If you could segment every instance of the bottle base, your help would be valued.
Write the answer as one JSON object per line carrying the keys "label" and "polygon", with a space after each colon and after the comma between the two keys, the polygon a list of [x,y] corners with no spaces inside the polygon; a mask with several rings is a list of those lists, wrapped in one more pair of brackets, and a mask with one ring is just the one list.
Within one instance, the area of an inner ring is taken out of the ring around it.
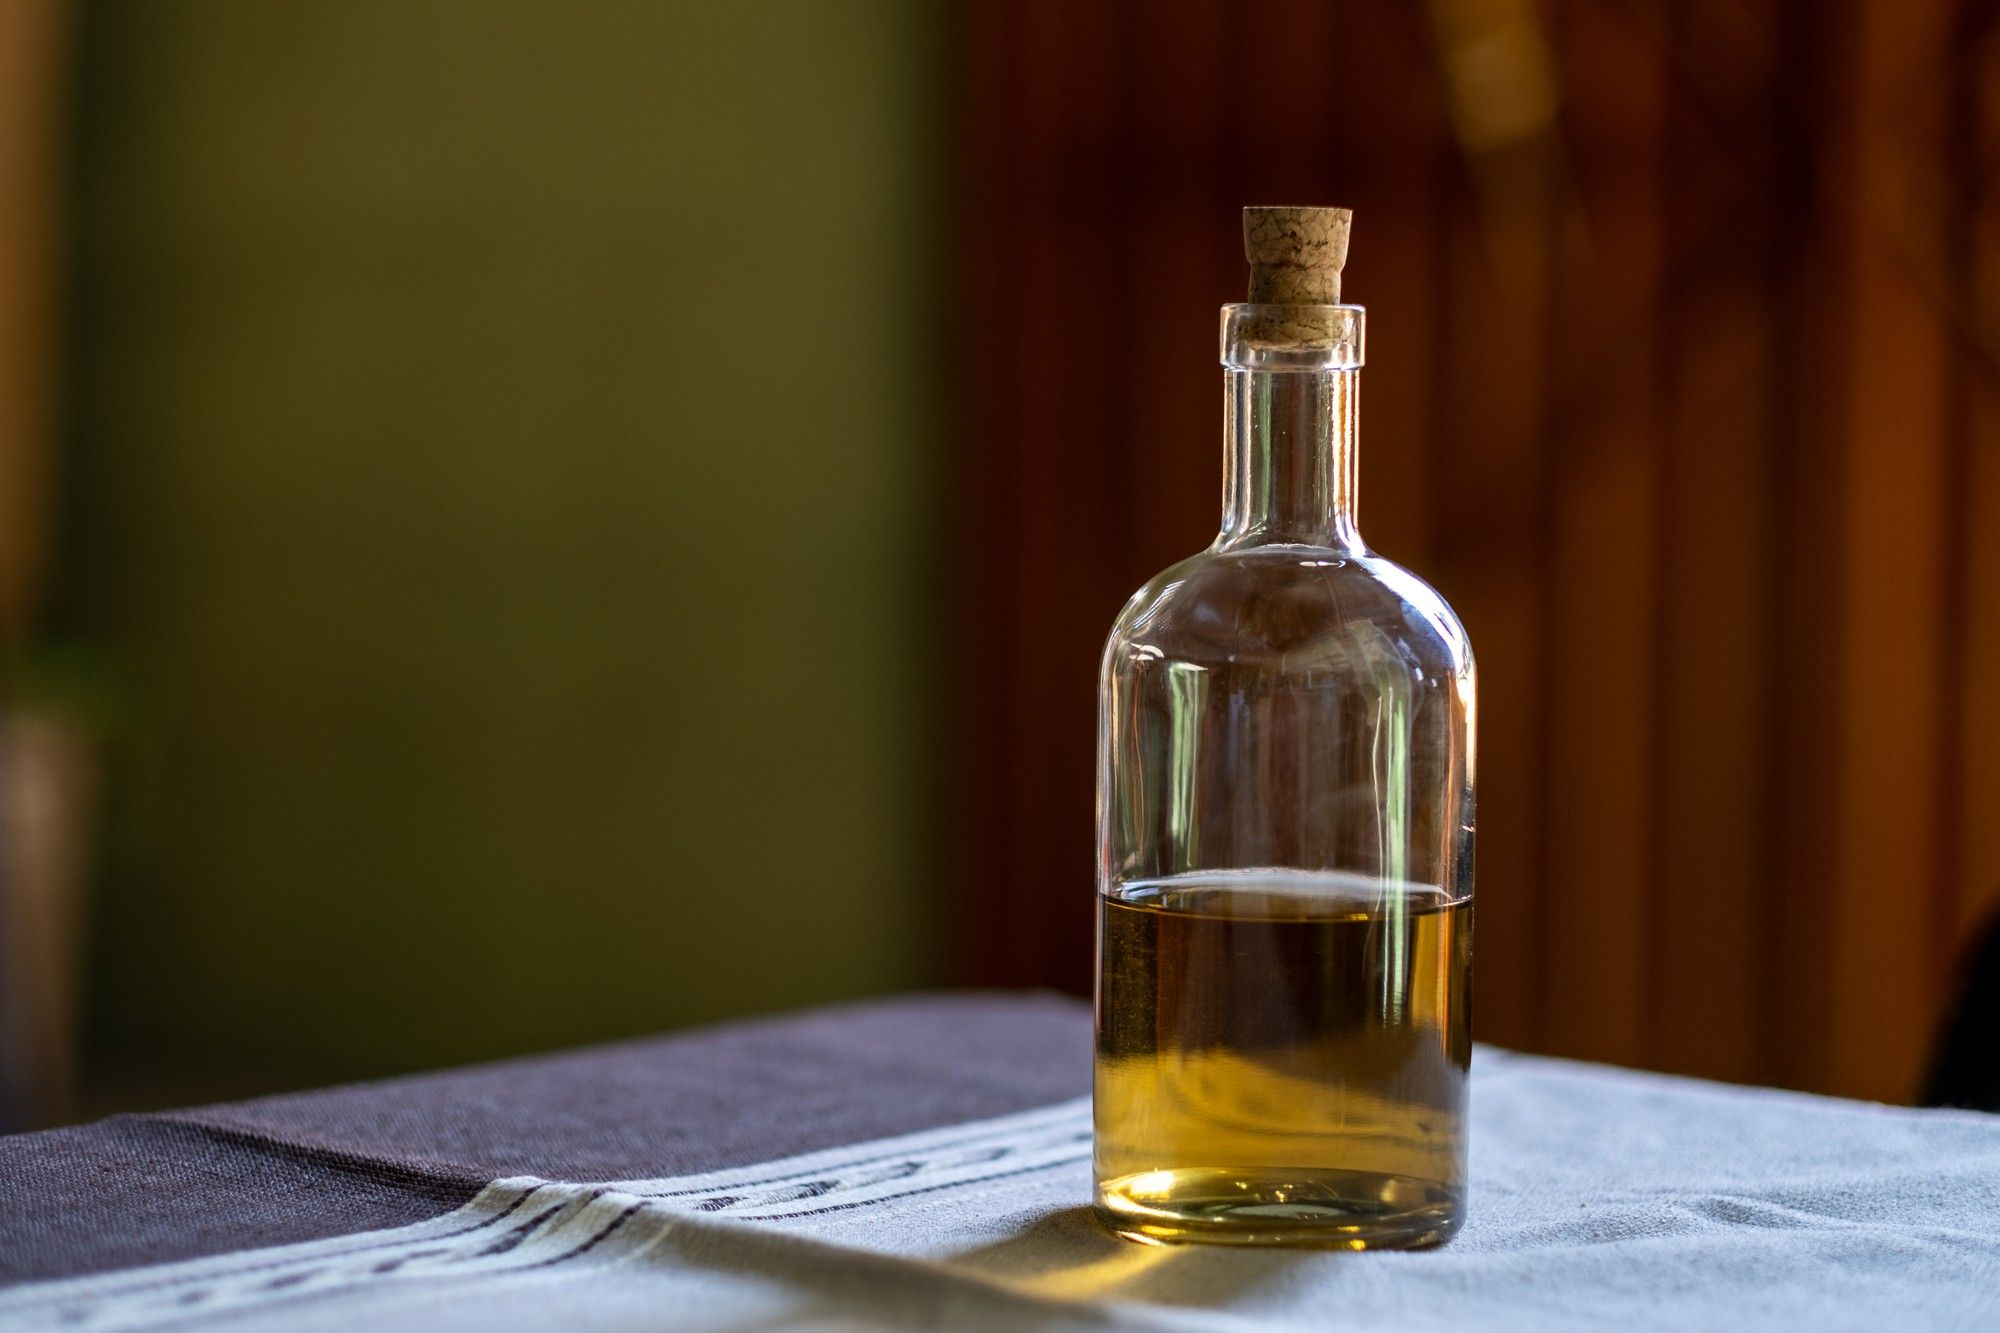
{"label": "bottle base", "polygon": [[1431,1248],[1447,1242],[1462,1222],[1462,1193],[1431,1181],[1382,1173],[1305,1168],[1183,1168],[1136,1173],[1099,1183],[1095,1211],[1101,1223],[1123,1238],[1150,1244],[1195,1243],[1361,1250]]}

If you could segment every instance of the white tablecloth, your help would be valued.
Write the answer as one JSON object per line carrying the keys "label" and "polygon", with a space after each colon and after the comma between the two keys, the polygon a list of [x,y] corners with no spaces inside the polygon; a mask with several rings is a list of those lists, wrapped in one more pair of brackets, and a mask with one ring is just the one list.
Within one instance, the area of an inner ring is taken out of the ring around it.
{"label": "white tablecloth", "polygon": [[1894,1108],[1661,1077],[1482,1050],[1474,1064],[1471,1220],[1456,1241],[1435,1252],[1370,1254],[1138,1246],[1106,1236],[1087,1219],[1089,1111],[1086,1100],[706,1175],[623,1182],[496,1181],[463,1209],[411,1226],[0,1292],[0,1326],[88,1328],[155,1326],[436,1333],[449,1329],[843,1327],[1305,1329],[2000,1329],[2000,1116]]}

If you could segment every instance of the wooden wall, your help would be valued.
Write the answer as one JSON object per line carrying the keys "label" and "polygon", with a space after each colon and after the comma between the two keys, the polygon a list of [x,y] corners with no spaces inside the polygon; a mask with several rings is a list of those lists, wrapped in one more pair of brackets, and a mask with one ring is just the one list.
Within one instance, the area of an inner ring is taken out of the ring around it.
{"label": "wooden wall", "polygon": [[2000,896],[2000,546],[2000,7],[1987,0],[1693,0],[1681,4],[1437,0],[1432,4],[977,1],[962,32],[957,643],[961,793],[954,871],[963,976],[988,983],[1088,985],[1095,656],[1117,607],[1145,576],[1210,539],[1218,509],[1220,398],[1215,307],[1241,293],[1236,210],[1244,203],[1337,202],[1357,210],[1347,295],[1371,310],[1363,405],[1362,525],[1372,545],[1435,581],[1467,622],[1481,666],[1478,1030],[1486,1040],[1585,1057],[1894,1100],[1916,1091],[1962,941]]}

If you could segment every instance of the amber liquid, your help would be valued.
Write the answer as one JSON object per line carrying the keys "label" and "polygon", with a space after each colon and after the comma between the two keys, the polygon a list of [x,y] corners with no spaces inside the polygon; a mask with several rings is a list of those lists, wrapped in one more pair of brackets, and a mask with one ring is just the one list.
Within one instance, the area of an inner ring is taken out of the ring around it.
{"label": "amber liquid", "polygon": [[1443,1243],[1461,1224],[1464,1194],[1471,907],[1433,888],[1336,873],[1259,870],[1200,873],[1121,885],[1101,897],[1095,1101],[1097,1208],[1109,1226],[1136,1240],[1318,1245],[1351,1249],[1412,1248]]}

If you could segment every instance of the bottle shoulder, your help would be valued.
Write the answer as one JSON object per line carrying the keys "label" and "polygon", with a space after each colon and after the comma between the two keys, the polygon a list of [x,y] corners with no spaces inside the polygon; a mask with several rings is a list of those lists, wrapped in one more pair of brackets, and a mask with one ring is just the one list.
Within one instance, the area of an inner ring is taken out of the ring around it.
{"label": "bottle shoulder", "polygon": [[1393,658],[1432,675],[1454,676],[1469,684],[1474,670],[1471,647],[1461,623],[1440,594],[1412,571],[1373,552],[1293,545],[1264,545],[1246,548],[1205,550],[1162,571],[1134,594],[1116,620],[1106,650],[1106,668],[1119,661],[1243,662],[1263,658],[1278,660],[1294,671]]}

